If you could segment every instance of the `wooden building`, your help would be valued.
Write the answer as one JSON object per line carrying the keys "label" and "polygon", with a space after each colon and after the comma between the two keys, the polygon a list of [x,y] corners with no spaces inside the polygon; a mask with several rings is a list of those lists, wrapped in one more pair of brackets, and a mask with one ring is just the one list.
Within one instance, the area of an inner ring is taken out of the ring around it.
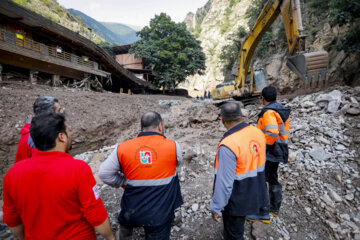
{"label": "wooden building", "polygon": [[[93,42],[70,30],[58,24],[14,3],[10,0],[0,0],[0,65],[24,68],[29,70],[31,81],[33,73],[38,72],[53,74],[53,79],[64,77],[80,80],[90,76],[99,80],[104,89],[118,92],[121,88],[125,90],[131,89],[133,92],[146,90],[155,88],[148,82],[138,78],[119,64],[108,54]],[[5,67],[0,66],[0,70]]]}
{"label": "wooden building", "polygon": [[136,58],[134,54],[129,53],[129,49],[131,48],[131,45],[124,45],[120,46],[116,46],[112,48],[116,56],[116,61],[123,67],[134,74],[137,77],[144,80],[149,81],[153,80],[156,75],[151,69],[145,69],[144,66],[143,59],[141,58]]}

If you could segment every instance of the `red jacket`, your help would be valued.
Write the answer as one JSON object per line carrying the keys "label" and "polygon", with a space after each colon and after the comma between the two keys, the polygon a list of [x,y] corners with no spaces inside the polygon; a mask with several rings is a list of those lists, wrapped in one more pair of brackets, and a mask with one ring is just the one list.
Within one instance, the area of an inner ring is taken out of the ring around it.
{"label": "red jacket", "polygon": [[101,224],[107,219],[107,214],[99,194],[94,177],[90,168],[86,163],[80,160],[76,160],[67,153],[53,151],[47,152],[38,151],[30,158],[15,164],[5,175],[3,187],[3,199],[4,203],[3,208],[4,215],[2,220],[10,227],[15,227],[22,223],[25,229],[25,239],[96,239],[95,231],[93,227]]}
{"label": "red jacket", "polygon": [[30,136],[30,121],[28,119],[23,127],[20,131],[21,136],[19,141],[16,155],[15,159],[15,163],[16,163],[27,158],[30,158],[34,152],[38,151],[35,147],[35,146]]}

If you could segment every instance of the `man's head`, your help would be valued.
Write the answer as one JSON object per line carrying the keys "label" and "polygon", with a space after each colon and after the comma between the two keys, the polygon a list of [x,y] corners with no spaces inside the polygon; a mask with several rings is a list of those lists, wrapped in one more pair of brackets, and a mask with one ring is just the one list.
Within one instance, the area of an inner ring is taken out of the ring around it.
{"label": "man's head", "polygon": [[149,111],[151,112],[147,112],[141,116],[141,131],[151,131],[158,132],[162,134],[164,133],[163,125],[162,123],[163,121],[160,114],[154,111]]}
{"label": "man's head", "polygon": [[242,121],[242,115],[240,105],[234,102],[230,102],[222,105],[221,110],[221,118],[224,125],[227,129],[228,129],[236,125]]}
{"label": "man's head", "polygon": [[41,96],[43,97],[38,97],[35,101],[33,106],[34,114],[37,115],[46,112],[56,112],[54,113],[62,112],[60,105],[57,99],[53,97],[49,96]]}
{"label": "man's head", "polygon": [[65,122],[65,116],[60,113],[49,112],[45,112],[37,115],[32,119],[30,130],[30,134],[34,142],[36,147],[41,151],[57,151],[68,152],[71,148],[71,135],[69,130]]}
{"label": "man's head", "polygon": [[272,102],[276,101],[277,93],[277,91],[275,87],[271,86],[266,86],[268,87],[263,88],[261,96],[262,96],[262,100],[264,105],[267,105]]}

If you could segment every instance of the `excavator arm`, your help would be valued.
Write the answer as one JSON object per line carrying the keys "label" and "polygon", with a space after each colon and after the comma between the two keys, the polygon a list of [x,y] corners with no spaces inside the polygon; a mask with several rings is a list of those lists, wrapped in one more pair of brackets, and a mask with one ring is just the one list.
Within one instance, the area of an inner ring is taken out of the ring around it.
{"label": "excavator arm", "polygon": [[269,0],[263,8],[252,29],[243,42],[239,56],[239,62],[238,75],[235,80],[235,84],[231,86],[227,85],[227,89],[214,89],[212,95],[216,99],[232,97],[242,97],[249,93],[256,93],[252,86],[253,82],[251,79],[249,87],[246,83],[247,75],[254,70],[249,71],[250,63],[256,48],[265,33],[275,21],[277,17],[281,14],[284,25],[289,51],[287,66],[305,81],[305,89],[317,76],[317,80],[325,79],[328,60],[328,53],[324,51],[305,53],[305,37],[302,33],[303,29],[301,15],[300,3],[299,0]]}

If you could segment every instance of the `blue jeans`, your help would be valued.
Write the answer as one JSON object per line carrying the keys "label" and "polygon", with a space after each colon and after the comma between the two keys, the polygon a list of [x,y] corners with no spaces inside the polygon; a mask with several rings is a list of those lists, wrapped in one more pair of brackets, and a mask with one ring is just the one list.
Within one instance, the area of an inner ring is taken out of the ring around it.
{"label": "blue jeans", "polygon": [[[156,226],[147,226],[143,227],[145,231],[145,240],[169,240],[170,238],[171,227],[174,217],[175,216],[171,216],[168,221],[163,224],[164,225]],[[126,239],[124,240],[131,239],[133,232],[133,226],[128,226],[120,225],[120,238],[121,240]]]}

